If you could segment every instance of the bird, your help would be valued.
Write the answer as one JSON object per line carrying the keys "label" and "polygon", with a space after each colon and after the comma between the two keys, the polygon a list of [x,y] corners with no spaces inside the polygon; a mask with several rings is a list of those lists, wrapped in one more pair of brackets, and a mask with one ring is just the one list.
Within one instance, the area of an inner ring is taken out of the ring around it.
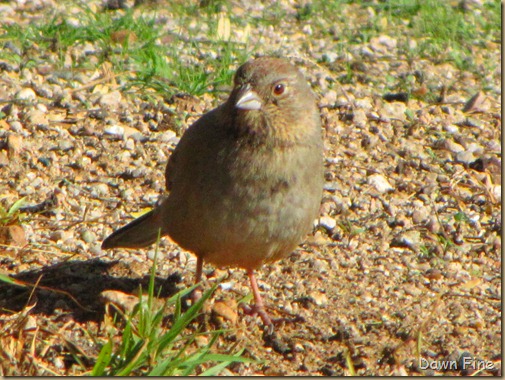
{"label": "bird", "polygon": [[314,92],[299,69],[285,58],[265,56],[249,60],[240,66],[235,73],[231,93],[224,103],[203,115],[185,131],[168,160],[165,173],[167,196],[150,211],[109,235],[102,243],[102,249],[121,248],[144,248],[156,242],[159,236],[168,236],[182,248],[195,254],[197,258],[195,282],[200,283],[204,261],[219,267],[234,267],[246,269],[255,302],[249,311],[259,316],[265,326],[273,327],[273,322],[265,308],[254,273],[264,264],[276,261],[290,254],[312,229],[319,212],[324,184],[324,164],[321,119]]}

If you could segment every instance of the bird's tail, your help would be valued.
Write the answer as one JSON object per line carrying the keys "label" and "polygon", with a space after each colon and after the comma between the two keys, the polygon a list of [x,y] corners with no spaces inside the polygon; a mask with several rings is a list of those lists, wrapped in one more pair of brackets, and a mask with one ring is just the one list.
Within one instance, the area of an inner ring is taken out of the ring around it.
{"label": "bird's tail", "polygon": [[157,241],[158,236],[163,236],[164,234],[162,227],[161,214],[157,208],[151,211],[134,220],[125,226],[114,232],[105,239],[102,243],[101,249],[120,248],[142,248],[152,244]]}

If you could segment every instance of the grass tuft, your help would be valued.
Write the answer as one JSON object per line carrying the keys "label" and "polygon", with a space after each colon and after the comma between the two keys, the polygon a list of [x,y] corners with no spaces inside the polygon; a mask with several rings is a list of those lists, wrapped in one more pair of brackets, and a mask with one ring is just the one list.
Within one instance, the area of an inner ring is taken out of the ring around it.
{"label": "grass tuft", "polygon": [[[154,288],[156,253],[151,273],[146,300],[139,293],[139,302],[130,314],[123,315],[123,321],[112,319],[115,328],[110,330],[122,331],[119,343],[113,333],[109,336],[108,340],[103,344],[90,375],[95,376],[186,376],[196,374],[202,364],[217,363],[205,369],[204,373],[209,376],[216,375],[229,364],[236,362],[250,362],[251,360],[240,357],[242,350],[232,354],[213,354],[211,349],[223,331],[219,330],[206,333],[197,332],[185,335],[184,330],[191,323],[197,319],[206,300],[210,298],[216,289],[217,285],[203,293],[202,297],[186,311],[182,313],[181,299],[192,291],[197,285],[176,294],[170,298],[160,306],[156,306]],[[211,338],[205,346],[191,349],[199,335],[209,335]],[[171,326],[167,331],[165,327],[165,316],[170,307],[174,310],[171,319],[167,324]]]}

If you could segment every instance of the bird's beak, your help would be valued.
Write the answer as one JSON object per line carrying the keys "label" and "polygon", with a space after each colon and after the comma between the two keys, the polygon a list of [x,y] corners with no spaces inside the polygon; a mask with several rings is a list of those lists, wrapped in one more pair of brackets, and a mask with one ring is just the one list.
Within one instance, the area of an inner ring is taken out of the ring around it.
{"label": "bird's beak", "polygon": [[260,97],[255,91],[251,89],[250,85],[247,85],[239,91],[238,98],[235,105],[238,108],[244,110],[258,110],[262,107],[262,103]]}

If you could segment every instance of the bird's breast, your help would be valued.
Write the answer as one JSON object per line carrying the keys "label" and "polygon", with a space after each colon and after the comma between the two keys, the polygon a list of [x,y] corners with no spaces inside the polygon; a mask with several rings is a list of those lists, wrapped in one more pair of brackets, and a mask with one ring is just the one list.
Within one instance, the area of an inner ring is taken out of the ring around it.
{"label": "bird's breast", "polygon": [[322,190],[322,157],[317,148],[308,145],[293,148],[273,149],[254,146],[247,148],[221,150],[216,155],[201,162],[202,168],[195,171],[194,176],[186,175],[187,181],[184,186],[175,182],[169,199],[171,212],[164,218],[169,220],[169,233],[173,239],[185,248],[203,256],[219,265],[232,265],[243,266],[244,257],[250,256],[252,261],[259,263],[286,253],[295,246],[310,229],[313,219],[317,216]]}

